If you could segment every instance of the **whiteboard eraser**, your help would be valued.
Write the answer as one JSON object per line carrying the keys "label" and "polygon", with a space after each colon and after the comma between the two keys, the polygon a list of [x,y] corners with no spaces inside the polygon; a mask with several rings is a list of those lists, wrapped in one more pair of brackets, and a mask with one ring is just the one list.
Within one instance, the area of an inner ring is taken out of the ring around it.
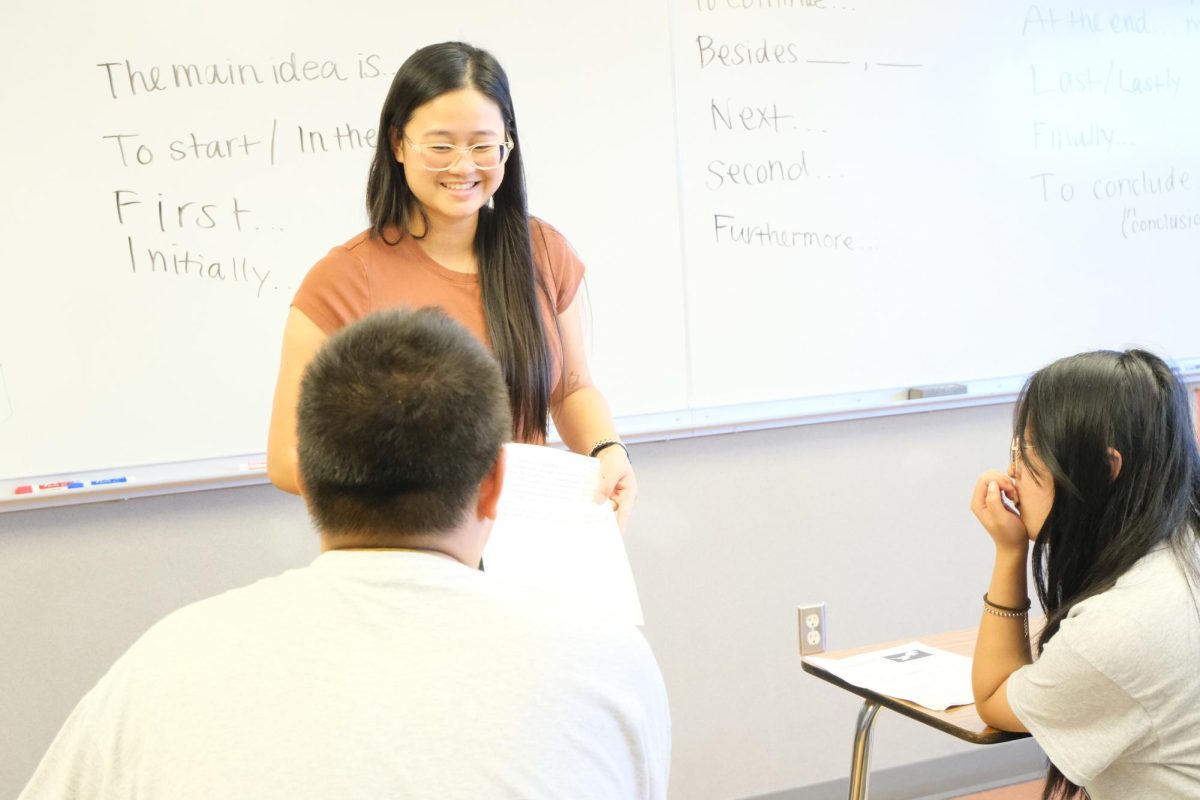
{"label": "whiteboard eraser", "polygon": [[908,388],[907,399],[919,399],[959,395],[967,394],[967,385],[958,383],[942,383]]}

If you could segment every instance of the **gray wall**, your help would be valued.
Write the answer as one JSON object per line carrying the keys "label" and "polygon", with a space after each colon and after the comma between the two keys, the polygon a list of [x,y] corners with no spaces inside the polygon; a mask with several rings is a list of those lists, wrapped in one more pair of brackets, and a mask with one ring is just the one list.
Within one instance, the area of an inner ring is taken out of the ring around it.
{"label": "gray wall", "polygon": [[[968,496],[978,471],[1006,463],[1010,406],[993,406],[636,445],[631,448],[642,492],[627,541],[647,619],[645,631],[658,657],[670,696],[674,726],[672,798],[687,800],[751,797],[846,777],[857,702],[850,696],[799,671],[795,607],[802,602],[827,601],[830,647],[840,648],[976,625],[991,563],[991,545],[968,511]],[[186,603],[307,562],[316,554],[316,541],[299,500],[262,486],[0,515],[0,796],[16,795],[75,702],[150,623]],[[976,749],[884,711],[878,721],[873,764],[885,770]]]}

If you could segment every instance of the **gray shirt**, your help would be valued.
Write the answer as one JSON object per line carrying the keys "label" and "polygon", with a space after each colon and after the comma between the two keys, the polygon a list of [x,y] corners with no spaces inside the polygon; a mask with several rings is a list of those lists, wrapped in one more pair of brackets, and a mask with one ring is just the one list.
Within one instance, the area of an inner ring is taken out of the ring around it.
{"label": "gray shirt", "polygon": [[1071,610],[1036,662],[1017,671],[1008,679],[1007,696],[1011,709],[1067,779],[1086,788],[1093,800],[1200,797],[1200,597],[1170,548],[1162,547],[1145,556],[1108,591],[1079,603]]}

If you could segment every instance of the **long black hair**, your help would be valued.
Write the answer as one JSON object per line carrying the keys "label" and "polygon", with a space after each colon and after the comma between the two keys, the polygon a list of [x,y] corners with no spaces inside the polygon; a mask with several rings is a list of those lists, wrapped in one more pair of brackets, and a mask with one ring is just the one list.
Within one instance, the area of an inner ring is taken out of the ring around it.
{"label": "long black hair", "polygon": [[457,41],[425,46],[411,55],[396,73],[381,112],[376,151],[369,173],[366,202],[373,235],[386,239],[385,230],[395,226],[400,236],[411,235],[412,214],[419,214],[427,232],[429,219],[407,184],[403,165],[396,160],[391,144],[393,131],[399,137],[416,109],[448,91],[472,88],[494,101],[500,109],[507,134],[514,144],[505,166],[505,175],[490,205],[480,210],[474,243],[485,322],[494,353],[502,368],[512,408],[514,438],[521,441],[545,436],[551,389],[551,356],[539,302],[550,302],[544,279],[533,261],[520,141],[507,75],[494,57],[485,51]]}
{"label": "long black hair", "polygon": [[[1200,530],[1200,461],[1185,388],[1163,360],[1140,349],[1122,352],[1096,351],[1061,359],[1034,374],[1023,389],[1014,414],[1014,435],[1022,453],[1031,446],[1045,465],[1054,486],[1053,504],[1034,544],[1032,563],[1037,592],[1047,617],[1038,645],[1038,653],[1058,631],[1062,620],[1077,603],[1110,589],[1120,576],[1155,547],[1170,544],[1187,573],[1197,577],[1195,550]],[[1078,797],[1083,793],[1051,763],[1043,799]],[[1120,454],[1120,472],[1113,478],[1114,460],[1109,448]]]}

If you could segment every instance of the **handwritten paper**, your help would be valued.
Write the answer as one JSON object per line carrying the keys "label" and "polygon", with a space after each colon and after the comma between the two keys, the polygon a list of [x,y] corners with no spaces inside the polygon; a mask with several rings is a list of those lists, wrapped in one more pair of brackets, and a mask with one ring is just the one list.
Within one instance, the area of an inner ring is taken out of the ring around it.
{"label": "handwritten paper", "polygon": [[914,702],[927,708],[941,711],[953,706],[973,703],[971,672],[972,659],[914,641],[903,645],[840,659],[833,659],[809,656],[806,660],[849,683],[882,694]]}
{"label": "handwritten paper", "polygon": [[486,573],[503,579],[544,588],[604,610],[637,625],[643,624],[643,616],[623,540],[609,502],[595,503],[595,490],[599,475],[599,460],[547,447],[514,443],[506,445],[506,472],[497,517],[483,556]]}

